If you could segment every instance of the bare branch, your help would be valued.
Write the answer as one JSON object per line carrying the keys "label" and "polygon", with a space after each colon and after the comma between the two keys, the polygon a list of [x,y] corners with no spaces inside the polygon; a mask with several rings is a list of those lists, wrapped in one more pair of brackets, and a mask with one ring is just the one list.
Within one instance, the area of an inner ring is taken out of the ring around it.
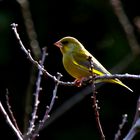
{"label": "bare branch", "polygon": [[[58,97],[56,96],[59,83],[58,81],[55,85],[55,87],[53,91],[53,96],[50,104],[48,108],[49,109],[47,109],[45,114],[50,114],[48,113],[51,111],[55,101],[55,99]],[[61,73],[57,73],[57,78],[59,81],[62,76],[62,74]],[[44,115],[43,121],[44,119],[45,121],[45,116],[47,115]]]}
{"label": "bare branch", "polygon": [[138,132],[140,132],[140,118],[138,119],[137,120],[134,125],[133,124],[129,132],[123,140],[131,140],[135,137]]}
{"label": "bare branch", "polygon": [[107,75],[108,74],[101,76],[97,76],[96,75],[95,80],[100,79],[116,79],[114,78],[123,79],[129,79],[140,80],[140,75],[126,74],[117,74]]}
{"label": "bare branch", "polygon": [[98,129],[101,136],[101,140],[105,140],[105,137],[102,127],[99,116],[99,110],[98,112],[99,109],[98,104],[98,100],[96,99],[96,95],[95,82],[94,84],[95,78],[94,80],[95,76],[93,73],[94,66],[93,63],[92,59],[89,55],[88,60],[90,64],[89,71],[91,73],[92,77],[92,85],[91,83],[92,88],[93,96],[92,94],[93,101],[93,105],[95,116]]}
{"label": "bare branch", "polygon": [[130,130],[126,136],[123,140],[131,140],[135,137],[133,136],[137,136],[135,135],[140,132],[140,96],[137,102],[136,112],[135,115],[134,120],[132,126]]}
{"label": "bare branch", "polygon": [[21,136],[22,136],[22,134],[18,126],[15,118],[13,113],[11,109],[11,104],[10,106],[9,98],[8,93],[9,95],[8,89],[6,89],[6,102],[8,109],[8,110],[10,114],[10,116],[14,124],[14,125]]}
{"label": "bare branch", "polygon": [[[34,96],[35,94],[35,99],[33,111],[32,116],[32,118],[30,122],[30,126],[29,126],[27,134],[31,133],[33,130],[35,126],[34,124],[37,117],[37,113],[39,102],[39,95],[41,88],[40,89],[41,80],[42,72],[43,71],[39,70],[38,76],[36,84],[36,90]],[[47,47],[43,48],[43,52],[42,57],[40,64],[42,68],[46,57],[46,48]]]}
{"label": "bare branch", "polygon": [[1,112],[5,118],[7,122],[14,132],[19,140],[23,140],[23,139],[19,132],[13,124],[10,119],[2,104],[1,103],[0,101],[0,110]]}
{"label": "bare branch", "polygon": [[[49,114],[52,109],[53,106],[56,98],[58,97],[56,96],[59,83],[60,82],[57,82],[55,85],[55,87],[53,91],[53,95],[49,106],[46,107],[46,111],[43,118],[39,123],[34,129],[34,131],[29,134],[26,135],[25,138],[26,139],[30,137],[34,138],[39,135],[39,132],[44,128],[47,121],[50,116]],[[59,81],[62,76],[62,74],[58,73],[57,74],[58,76],[57,77],[58,81]]]}
{"label": "bare branch", "polygon": [[91,86],[88,86],[86,87],[81,91],[75,93],[74,96],[73,96],[68,100],[65,101],[62,105],[57,108],[56,109],[53,113],[52,111],[51,117],[44,123],[44,127],[47,127],[49,125],[62,115],[76,104],[82,100],[88,95],[91,94]]}
{"label": "bare branch", "polygon": [[99,111],[98,103],[98,99],[97,101],[96,96],[95,85],[93,81],[92,86],[92,90],[93,94],[92,99],[93,97],[93,105],[95,116],[98,129],[101,136],[101,140],[105,140],[105,137],[102,127],[100,120],[99,113],[98,109]]}
{"label": "bare branch", "polygon": [[140,95],[137,102],[137,104],[136,111],[133,123],[134,125],[136,122],[140,117]]}
{"label": "bare branch", "polygon": [[119,128],[116,134],[115,133],[115,137],[114,140],[120,140],[121,133],[121,129],[122,130],[124,126],[127,121],[127,119],[128,115],[126,114],[125,113],[122,117],[122,122],[119,126]]}

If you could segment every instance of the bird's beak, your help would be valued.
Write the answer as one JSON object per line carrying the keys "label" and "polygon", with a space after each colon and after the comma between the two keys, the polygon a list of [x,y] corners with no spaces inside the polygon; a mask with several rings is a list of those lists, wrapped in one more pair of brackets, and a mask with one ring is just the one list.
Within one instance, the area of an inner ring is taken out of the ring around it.
{"label": "bird's beak", "polygon": [[53,44],[59,48],[62,48],[62,43],[59,41],[58,41]]}

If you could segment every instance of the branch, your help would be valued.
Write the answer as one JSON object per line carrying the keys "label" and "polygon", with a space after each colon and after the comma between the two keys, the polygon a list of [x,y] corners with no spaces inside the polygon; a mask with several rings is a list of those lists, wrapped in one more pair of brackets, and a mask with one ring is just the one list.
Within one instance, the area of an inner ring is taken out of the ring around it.
{"label": "branch", "polygon": [[93,58],[89,56],[87,60],[88,60],[90,64],[89,71],[91,73],[92,77],[92,85],[91,83],[93,95],[92,97],[93,99],[93,105],[95,116],[98,129],[101,136],[101,140],[105,140],[105,137],[102,127],[99,116],[99,110],[98,112],[99,109],[98,104],[98,100],[96,99],[96,95],[95,82],[94,84],[95,78],[94,80],[95,76],[93,73],[94,65],[92,59]]}
{"label": "branch", "polygon": [[136,112],[135,115],[134,120],[132,126],[130,130],[126,136],[123,140],[132,140],[136,135],[136,134],[140,132],[140,95],[139,98],[137,102]]}
{"label": "branch", "polygon": [[[37,117],[37,113],[39,102],[39,95],[41,88],[40,89],[41,80],[42,72],[43,71],[39,70],[38,76],[36,84],[36,90],[34,96],[35,94],[35,99],[33,111],[32,116],[32,118],[30,122],[30,126],[29,126],[27,134],[30,134],[33,130],[35,126],[34,124]],[[43,48],[43,52],[42,57],[40,64],[43,68],[43,66],[46,56],[46,48]]]}
{"label": "branch", "polygon": [[93,105],[95,116],[98,129],[101,136],[101,140],[105,140],[105,137],[102,127],[100,120],[99,113],[98,109],[99,111],[98,103],[98,99],[97,101],[96,96],[95,85],[93,81],[92,86],[92,90],[93,94],[92,99],[93,97]]}
{"label": "branch", "polygon": [[11,109],[11,106],[9,102],[9,98],[8,93],[9,95],[8,89],[6,89],[6,103],[8,108],[9,114],[10,112],[10,116],[14,124],[14,125],[21,136],[22,136],[22,134],[18,126],[15,118],[13,113]]}
{"label": "branch", "polygon": [[127,121],[127,119],[128,115],[126,114],[125,113],[122,117],[122,122],[119,126],[119,128],[116,134],[115,133],[115,137],[114,140],[120,140],[121,133],[121,129],[122,130],[124,126]]}
{"label": "branch", "polygon": [[133,126],[132,124],[132,126],[129,132],[125,138],[122,140],[132,140],[140,131],[140,117]]}
{"label": "branch", "polygon": [[[58,96],[56,96],[59,83],[59,82],[57,82],[55,85],[55,87],[53,91],[53,95],[49,106],[46,107],[46,111],[43,118],[35,128],[33,132],[29,134],[25,135],[24,139],[26,140],[27,139],[32,137],[33,138],[34,138],[39,135],[39,132],[44,128],[47,121],[50,116],[49,114],[53,107],[55,100],[57,97]],[[59,73],[57,73],[58,76],[57,77],[58,81],[59,81],[59,79],[63,76]]]}
{"label": "branch", "polygon": [[19,140],[23,140],[23,139],[19,132],[13,124],[10,119],[2,104],[1,103],[0,101],[0,110],[5,118],[7,122],[14,132]]}
{"label": "branch", "polygon": [[[49,106],[47,106],[47,108],[43,118],[40,122],[37,128],[34,132],[33,137],[36,137],[38,135],[39,131],[43,129],[45,125],[46,122],[50,116],[49,114],[52,109],[53,106],[56,98],[58,97],[56,96],[59,83],[58,81],[55,85],[55,87],[53,91],[53,95]],[[58,73],[56,74],[58,75],[57,78],[59,81],[62,76],[60,73]]]}
{"label": "branch", "polygon": [[114,74],[110,75],[106,74],[106,75],[101,76],[97,76],[96,75],[95,80],[100,79],[116,79],[114,78],[123,79],[129,79],[140,80],[140,75],[128,74]]}

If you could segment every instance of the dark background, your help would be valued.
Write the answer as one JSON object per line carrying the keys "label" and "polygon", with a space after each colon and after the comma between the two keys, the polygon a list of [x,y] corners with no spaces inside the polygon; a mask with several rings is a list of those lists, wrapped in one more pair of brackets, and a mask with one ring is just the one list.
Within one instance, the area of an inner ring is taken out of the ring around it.
{"label": "dark background", "polygon": [[[125,33],[122,27],[113,11],[112,7],[109,0],[101,1],[103,0],[72,0],[68,1],[64,0],[30,0],[30,8],[36,32],[38,36],[38,40],[41,48],[47,45],[49,55],[46,59],[45,63],[45,67],[51,74],[56,75],[57,72],[61,72],[63,76],[62,80],[67,81],[73,81],[74,79],[67,74],[62,65],[62,61],[61,60],[62,56],[59,50],[52,44],[64,36],[71,36],[75,37],[86,46],[87,49],[109,70],[122,61],[127,54],[132,53]],[[21,50],[19,45],[11,28],[10,24],[14,22],[19,25],[18,30],[22,40],[27,49],[30,49],[29,41],[25,27],[20,6],[15,0],[0,0],[0,99],[6,110],[5,98],[6,88],[9,89],[11,106],[20,128],[23,132],[26,97],[26,93],[29,82],[31,64]],[[107,140],[112,140],[118,129],[119,124],[121,123],[123,114],[128,114],[128,120],[122,132],[122,138],[126,135],[130,128],[135,114],[137,100],[139,96],[140,89],[139,88],[140,81],[136,80],[123,80],[124,83],[134,90],[133,94],[121,86],[113,84],[106,84],[97,89],[97,98],[99,101],[100,111],[100,118],[105,135]],[[39,139],[63,140],[67,139],[67,140],[71,139],[75,140],[79,139],[83,140],[88,139],[94,139],[98,140],[100,137],[95,121],[94,110],[93,112],[91,94],[89,94],[82,100],[51,123],[42,131],[41,131]],[[45,106],[49,104],[54,86],[53,80],[43,78],[42,85],[43,91],[42,89],[40,97],[39,120],[42,117],[45,110]],[[123,7],[130,21],[134,27],[135,36],[138,41],[140,36],[138,28],[135,26],[134,19],[140,15],[138,0],[128,1],[122,0]],[[60,86],[58,90],[58,98],[50,115],[62,105],[66,101],[73,97],[80,92],[83,88],[68,87]],[[1,137],[13,139],[16,139],[2,115],[0,115],[0,127]],[[140,57],[138,56],[122,71],[118,72],[122,73],[139,74],[140,68]],[[35,83],[34,88],[30,94],[33,94],[35,87]],[[139,139],[138,135],[135,139]],[[116,73],[118,73],[116,68]]]}

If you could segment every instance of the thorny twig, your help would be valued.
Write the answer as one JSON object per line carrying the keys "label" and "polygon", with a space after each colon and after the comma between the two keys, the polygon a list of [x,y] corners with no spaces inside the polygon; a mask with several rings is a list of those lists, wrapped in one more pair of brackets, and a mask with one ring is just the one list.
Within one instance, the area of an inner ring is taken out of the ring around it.
{"label": "thorny twig", "polygon": [[93,106],[95,114],[96,121],[99,132],[101,136],[101,140],[105,140],[105,137],[102,127],[99,116],[99,112],[98,109],[99,111],[98,103],[98,99],[97,101],[96,96],[95,85],[93,81],[92,85],[93,97],[92,95],[93,101]]}
{"label": "thorny twig", "polygon": [[10,106],[9,98],[8,93],[9,95],[8,89],[6,89],[6,102],[8,109],[8,110],[10,114],[10,119],[11,117],[13,124],[14,122],[14,125],[21,136],[22,136],[22,134],[18,126],[15,118],[13,113],[11,109],[11,104]]}
{"label": "thorny twig", "polygon": [[98,99],[97,101],[96,96],[95,83],[94,84],[95,78],[94,80],[95,76],[93,73],[94,66],[93,63],[92,58],[89,56],[88,60],[90,64],[89,71],[91,72],[93,80],[92,81],[92,87],[93,97],[92,95],[93,101],[93,106],[95,114],[96,121],[100,135],[101,135],[101,140],[105,140],[105,137],[102,127],[99,116],[99,112],[98,109],[99,111],[98,103]]}
{"label": "thorny twig", "polygon": [[127,79],[125,78],[130,79],[140,80],[140,75],[126,74],[128,73],[124,74],[116,74],[108,75],[108,74],[101,76],[97,76],[96,75],[95,80],[100,79],[116,79],[114,78],[123,79]]}
{"label": "thorny twig", "polygon": [[23,139],[20,133],[16,128],[12,122],[11,121],[8,115],[3,106],[1,102],[0,103],[0,110],[1,112],[5,118],[8,124],[12,129],[16,135],[19,140],[23,140]]}
{"label": "thorny twig", "polygon": [[136,136],[137,133],[140,132],[140,95],[139,98],[137,102],[136,112],[135,115],[134,120],[132,126],[130,130],[126,136],[123,140],[131,140],[135,137],[133,136]]}
{"label": "thorny twig", "polygon": [[[32,119],[30,121],[30,126],[29,126],[27,134],[31,133],[33,130],[35,126],[34,124],[37,117],[37,113],[39,102],[39,95],[41,88],[40,87],[41,81],[42,71],[40,70],[39,69],[38,76],[36,84],[36,90],[34,94],[35,96],[34,109],[33,107]],[[44,62],[47,54],[46,53],[46,47],[45,47],[41,50],[43,50],[42,57],[41,62],[40,60],[40,65],[43,67]]]}
{"label": "thorny twig", "polygon": [[127,119],[128,115],[126,114],[125,113],[122,117],[122,122],[119,126],[119,128],[116,134],[115,133],[115,137],[114,140],[120,140],[121,133],[121,129],[122,130],[124,126],[127,121]]}
{"label": "thorny twig", "polygon": [[[46,121],[47,121],[50,116],[49,114],[52,109],[53,106],[56,98],[58,97],[56,96],[59,83],[60,82],[56,82],[55,87],[53,91],[53,95],[49,106],[46,107],[46,111],[42,120],[40,120],[39,124],[38,124],[36,128],[35,126],[34,132],[33,130],[32,134],[26,136],[26,137],[30,137],[34,138],[39,135],[38,134],[45,126]],[[59,81],[62,76],[62,74],[58,73],[57,74],[57,78]]]}
{"label": "thorny twig", "polygon": [[140,95],[137,101],[136,111],[133,123],[134,125],[136,122],[140,117]]}

